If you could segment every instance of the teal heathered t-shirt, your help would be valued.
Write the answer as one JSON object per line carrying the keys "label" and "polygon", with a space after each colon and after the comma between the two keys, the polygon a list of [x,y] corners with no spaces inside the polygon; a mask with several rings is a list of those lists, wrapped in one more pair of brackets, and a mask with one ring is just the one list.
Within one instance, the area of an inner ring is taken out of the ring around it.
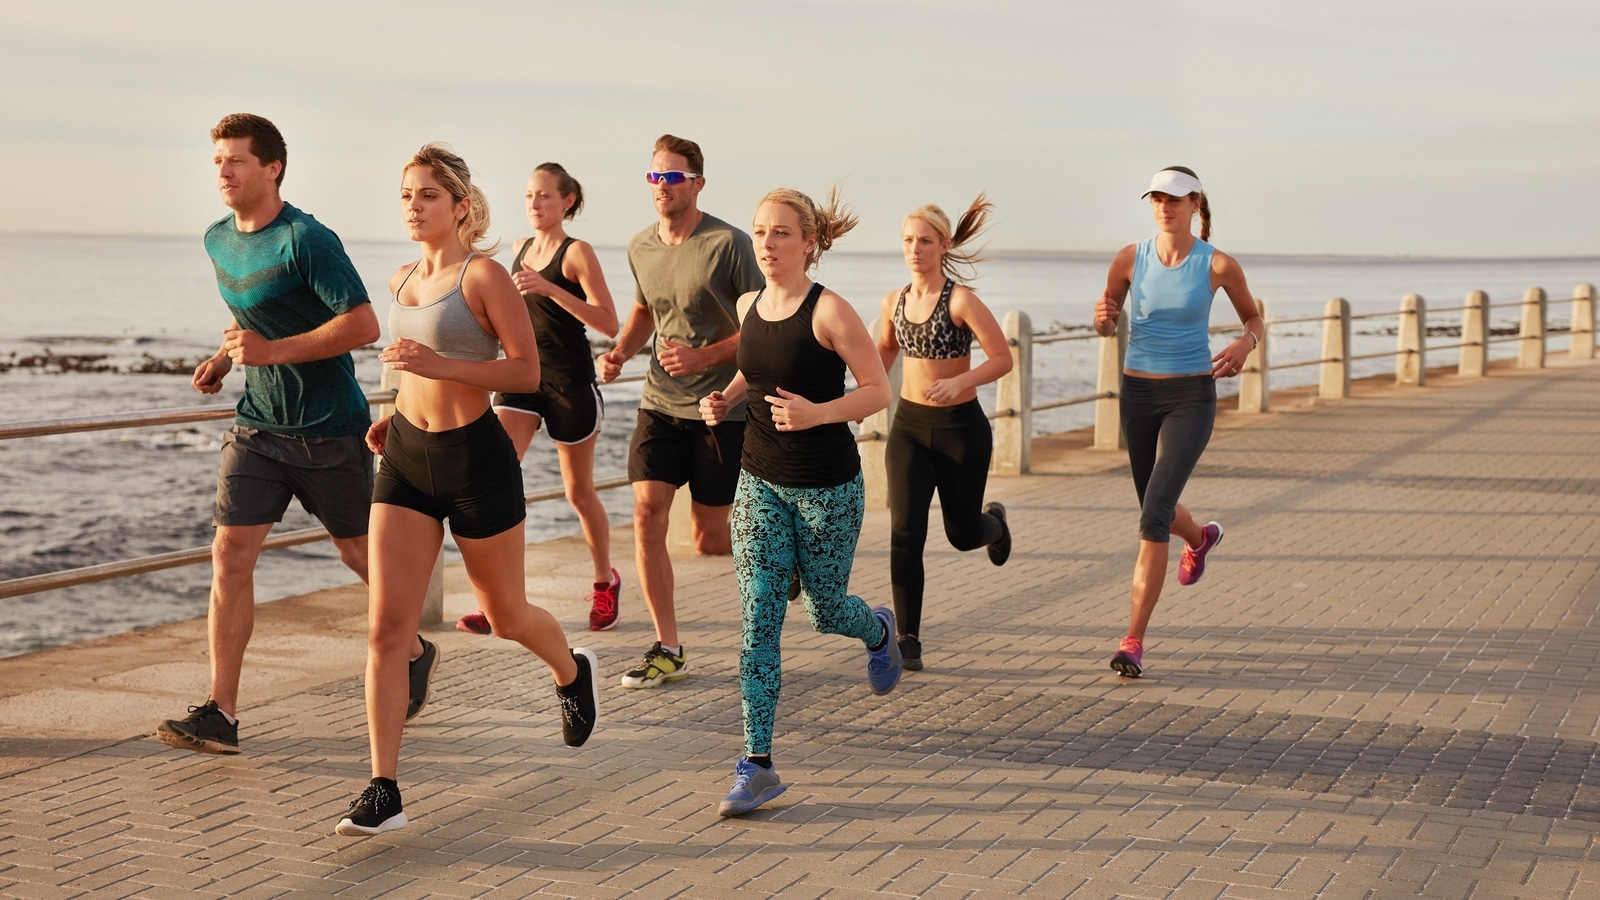
{"label": "teal heathered t-shirt", "polygon": [[[211,225],[204,236],[205,248],[214,265],[219,291],[238,325],[272,341],[307,332],[369,301],[365,287],[334,232],[288,203],[265,229],[247,233],[238,231],[232,213]],[[355,376],[352,355],[345,353],[326,359],[299,363],[245,367],[246,389],[236,408],[236,423],[267,432],[307,437],[334,437],[364,433],[371,421],[368,404]]]}

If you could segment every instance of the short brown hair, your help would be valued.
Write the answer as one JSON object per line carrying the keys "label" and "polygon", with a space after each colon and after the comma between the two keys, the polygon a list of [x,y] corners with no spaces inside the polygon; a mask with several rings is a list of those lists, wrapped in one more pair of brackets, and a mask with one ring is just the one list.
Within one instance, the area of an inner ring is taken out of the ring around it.
{"label": "short brown hair", "polygon": [[695,174],[704,175],[704,160],[702,152],[698,144],[692,141],[669,134],[664,134],[655,142],[654,152],[667,152],[682,156]]}
{"label": "short brown hair", "polygon": [[244,113],[225,115],[210,132],[212,142],[224,139],[249,138],[251,152],[263,166],[276,162],[280,164],[280,170],[275,182],[280,188],[286,169],[286,145],[280,132],[270,121],[260,116]]}

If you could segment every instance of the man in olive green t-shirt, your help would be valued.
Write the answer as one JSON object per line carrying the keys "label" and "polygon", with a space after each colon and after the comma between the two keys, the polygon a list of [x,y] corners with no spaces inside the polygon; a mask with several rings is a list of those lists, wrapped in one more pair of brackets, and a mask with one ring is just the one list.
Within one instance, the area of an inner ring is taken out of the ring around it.
{"label": "man in olive green t-shirt", "polygon": [[635,493],[634,524],[638,576],[658,637],[639,665],[622,676],[621,685],[630,688],[654,687],[687,676],[686,655],[677,635],[673,572],[666,539],[675,492],[687,482],[691,493],[691,529],[696,550],[704,554],[730,554],[729,513],[738,481],[745,415],[742,402],[717,427],[704,424],[699,413],[700,398],[727,385],[735,374],[739,327],[736,310],[739,297],[764,285],[748,234],[699,210],[696,202],[705,182],[700,147],[691,141],[664,134],[656,143],[648,174],[659,219],[629,241],[628,258],[636,283],[636,302],[623,324],[614,349],[601,357],[601,381],[610,381],[654,333],[655,338],[629,455],[629,477]]}

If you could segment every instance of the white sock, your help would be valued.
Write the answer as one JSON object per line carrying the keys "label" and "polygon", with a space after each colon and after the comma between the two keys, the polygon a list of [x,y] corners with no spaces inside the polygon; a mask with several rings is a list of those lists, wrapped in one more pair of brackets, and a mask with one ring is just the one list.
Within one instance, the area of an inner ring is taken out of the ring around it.
{"label": "white sock", "polygon": [[677,656],[681,654],[681,645],[676,645],[669,647],[663,644],[661,648],[663,652],[667,653],[673,656]]}

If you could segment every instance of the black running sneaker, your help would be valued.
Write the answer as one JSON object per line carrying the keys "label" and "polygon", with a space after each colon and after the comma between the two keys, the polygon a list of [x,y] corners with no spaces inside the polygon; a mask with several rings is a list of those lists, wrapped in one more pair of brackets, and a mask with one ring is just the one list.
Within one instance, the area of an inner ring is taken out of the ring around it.
{"label": "black running sneaker", "polygon": [[212,699],[202,705],[189,707],[189,715],[181,720],[166,720],[158,727],[156,735],[162,742],[175,748],[217,754],[235,754],[240,752],[237,733],[237,723],[229,720]]}
{"label": "black running sneaker", "polygon": [[580,747],[586,742],[595,727],[598,707],[597,659],[593,651],[583,648],[577,648],[570,651],[578,669],[577,678],[565,687],[557,685],[556,690],[561,709],[563,738],[566,745],[572,747]]}
{"label": "black running sneaker", "polygon": [[901,635],[898,639],[898,646],[901,653],[903,670],[920,671],[923,667],[920,654],[921,646],[919,638],[915,635]]}
{"label": "black running sneaker", "polygon": [[369,784],[352,804],[336,827],[336,834],[347,836],[370,836],[402,828],[407,824],[398,787],[395,781],[383,778],[373,778]]}
{"label": "black running sneaker", "polygon": [[440,657],[437,645],[419,636],[423,649],[422,655],[415,660],[409,661],[409,703],[405,721],[409,721],[419,714],[427,704],[430,696],[431,680]]}
{"label": "black running sneaker", "polygon": [[987,546],[987,552],[992,563],[997,566],[1005,565],[1009,557],[1012,545],[1012,538],[1006,516],[1006,508],[999,502],[990,502],[983,507],[983,512],[993,516],[1000,521],[1002,529],[1001,537]]}

